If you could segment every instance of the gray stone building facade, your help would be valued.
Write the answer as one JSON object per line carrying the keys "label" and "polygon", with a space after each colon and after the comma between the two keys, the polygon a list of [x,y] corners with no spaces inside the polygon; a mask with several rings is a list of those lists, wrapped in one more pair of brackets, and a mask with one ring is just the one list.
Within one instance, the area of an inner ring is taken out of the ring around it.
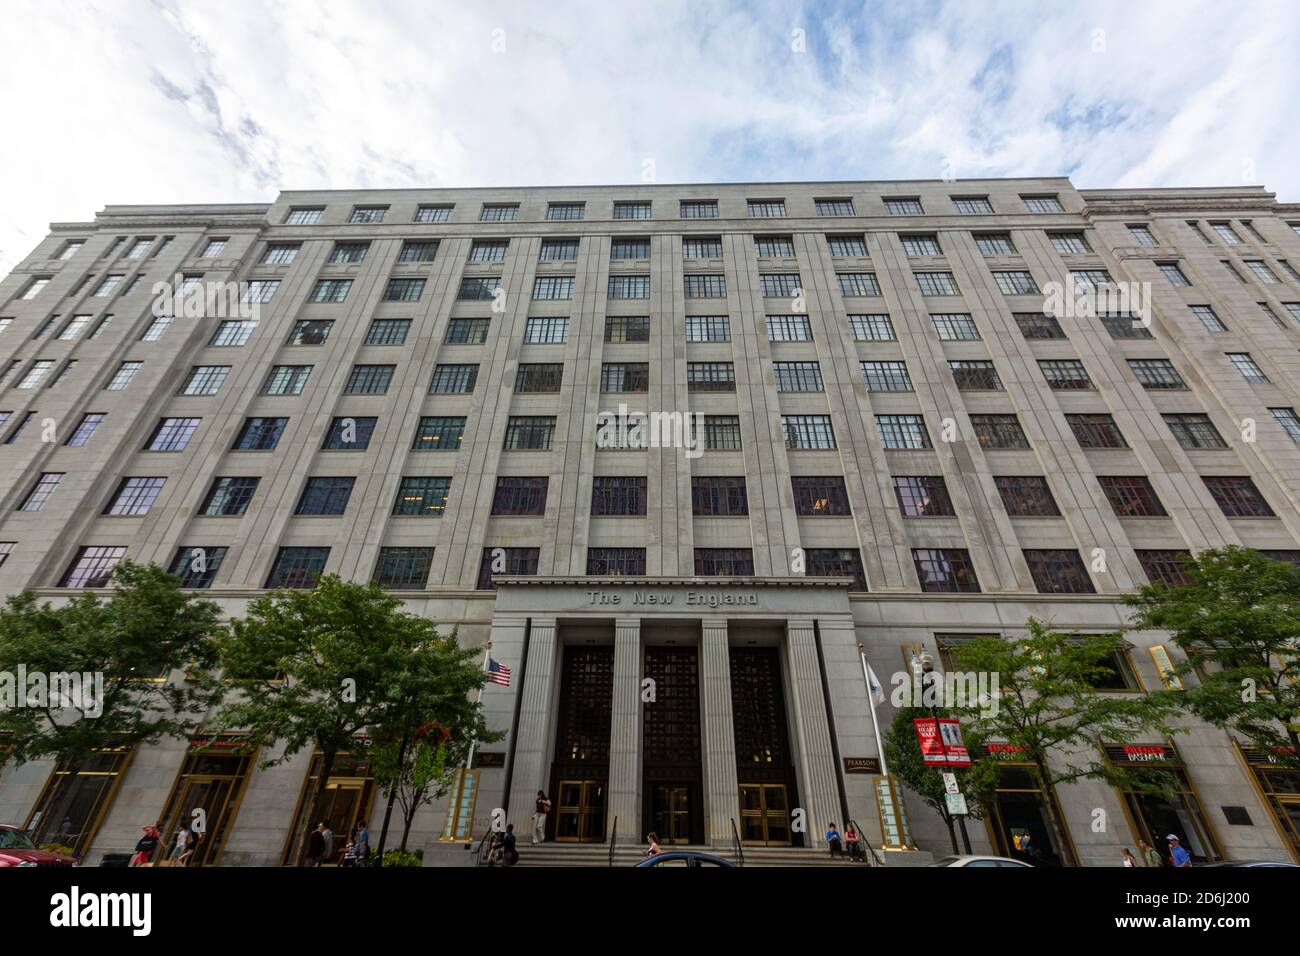
{"label": "gray stone building facade", "polygon": [[[1238,543],[1293,561],[1300,552],[1300,210],[1259,187],[1077,191],[1066,178],[1036,179],[283,192],[271,205],[107,206],[92,222],[60,223],[0,286],[0,595],[31,588],[56,604],[77,589],[99,587],[121,557],[173,567],[234,616],[268,587],[306,585],[321,571],[378,582],[512,671],[510,685],[487,684],[482,702],[504,741],[486,746],[450,796],[419,815],[415,840],[431,863],[460,864],[498,807],[527,835],[538,789],[552,797],[548,840],[635,843],[648,831],[689,844],[815,845],[828,821],[856,821],[870,841],[946,853],[948,836],[936,814],[907,794],[910,838],[882,829],[876,735],[858,647],[887,687],[923,655],[944,669],[947,649],[970,635],[1020,633],[1031,615],[1064,629],[1105,632],[1126,623],[1120,595],[1177,569],[1176,553]],[[1010,755],[996,813],[969,828],[977,849],[1007,852],[1028,831],[1047,855],[1091,865],[1117,865],[1121,848],[1176,830],[1201,859],[1300,858],[1300,793],[1266,759],[1209,727],[1108,752],[1112,760],[1142,760],[1177,777],[1176,799],[1158,802],[1091,783],[1042,794]],[[203,807],[219,824],[207,863],[275,865],[290,858],[311,755],[257,771],[232,739],[204,748],[178,739],[73,769],[37,762],[0,768],[0,822],[26,823],[97,858],[132,846],[141,825]],[[1179,651],[1158,634],[1134,634],[1114,662],[1116,694],[1163,686]],[[625,412],[694,415],[683,442],[606,441],[600,427]],[[335,830],[383,810],[363,763],[336,771],[330,815]],[[225,312],[158,317],[154,284],[179,278],[187,290],[237,289]],[[1061,289],[1129,293],[1122,310],[1092,316]],[[1039,808],[1057,798],[1071,825],[1071,846],[1051,846]]]}

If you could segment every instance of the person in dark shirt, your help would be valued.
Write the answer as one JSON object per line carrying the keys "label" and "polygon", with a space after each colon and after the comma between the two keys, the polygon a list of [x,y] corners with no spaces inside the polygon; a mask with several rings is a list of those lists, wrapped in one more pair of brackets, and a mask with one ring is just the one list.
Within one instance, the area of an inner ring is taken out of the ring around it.
{"label": "person in dark shirt", "polygon": [[324,829],[325,825],[322,821],[308,836],[306,857],[303,865],[309,867],[314,867],[318,865],[324,850]]}
{"label": "person in dark shirt", "polygon": [[160,843],[161,832],[157,826],[153,824],[142,827],[143,834],[135,847],[135,854],[131,862],[130,866],[140,866],[151,862],[153,855]]}

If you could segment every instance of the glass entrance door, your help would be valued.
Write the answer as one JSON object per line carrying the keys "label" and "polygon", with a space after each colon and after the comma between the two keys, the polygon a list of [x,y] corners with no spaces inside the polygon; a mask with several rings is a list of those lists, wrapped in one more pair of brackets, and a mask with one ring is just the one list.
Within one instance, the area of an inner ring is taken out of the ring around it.
{"label": "glass entrance door", "polygon": [[562,842],[603,842],[605,826],[605,782],[594,780],[562,780],[559,785],[555,811],[555,840]]}
{"label": "glass entrance door", "polygon": [[[202,821],[202,831],[197,845],[187,865],[200,866],[215,862],[219,854],[229,819],[228,812],[238,781],[227,778],[198,778],[187,778],[176,802],[163,824],[162,832],[165,845],[169,853],[180,830],[193,822]],[[196,809],[202,812],[196,816]]]}
{"label": "glass entrance door", "polygon": [[672,844],[686,844],[690,843],[691,827],[691,811],[690,790],[689,786],[660,785],[655,787],[653,802],[653,815],[655,823],[655,829],[661,845]]}
{"label": "glass entrance door", "polygon": [[791,846],[787,789],[785,785],[769,784],[742,784],[740,788],[741,828],[741,839],[744,844]]}

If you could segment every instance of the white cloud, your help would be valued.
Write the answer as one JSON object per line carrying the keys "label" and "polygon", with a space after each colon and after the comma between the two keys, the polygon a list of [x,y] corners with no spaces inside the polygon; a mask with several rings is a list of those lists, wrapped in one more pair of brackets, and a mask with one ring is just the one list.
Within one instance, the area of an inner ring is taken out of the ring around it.
{"label": "white cloud", "polygon": [[[1300,131],[1292,121],[1300,79],[1300,7],[1292,3],[1101,3],[1093,6],[947,3],[893,7],[758,0],[738,7],[673,0],[644,5],[604,2],[475,4],[365,3],[342,0],[93,0],[78,4],[30,0],[5,5],[0,26],[0,100],[8,134],[0,158],[0,272],[27,254],[53,221],[87,219],[108,203],[265,201],[280,188],[636,182],[651,158],[659,181],[848,178],[938,178],[951,160],[958,176],[1070,174],[1079,187],[1237,184],[1250,177],[1292,200],[1300,196]],[[807,33],[807,53],[791,48],[796,27]]]}

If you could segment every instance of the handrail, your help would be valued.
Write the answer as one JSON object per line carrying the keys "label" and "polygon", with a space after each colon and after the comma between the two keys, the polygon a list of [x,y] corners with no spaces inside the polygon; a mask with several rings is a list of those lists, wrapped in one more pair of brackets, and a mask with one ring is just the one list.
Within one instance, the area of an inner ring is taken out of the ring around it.
{"label": "handrail", "polygon": [[[874,848],[866,839],[863,828],[853,818],[848,821],[858,835],[859,839],[858,843],[860,847],[864,848],[866,852],[870,854],[870,861],[868,865],[879,867],[885,866],[882,859],[877,854]],[[867,858],[864,853],[864,862],[867,862]]]}
{"label": "handrail", "polygon": [[616,816],[613,821],[609,843],[608,864],[611,868],[614,863],[615,850],[617,837],[617,829],[618,817]]}
{"label": "handrail", "polygon": [[736,857],[738,867],[744,867],[744,855],[742,846],[734,818],[730,818],[733,843],[733,851]]}
{"label": "handrail", "polygon": [[488,828],[480,841],[476,851],[472,850],[473,845],[472,841],[467,845],[467,849],[471,849],[475,856],[473,865],[477,868],[483,864],[484,860],[484,851],[485,847],[490,848],[490,844],[493,834],[492,824],[489,824]]}

